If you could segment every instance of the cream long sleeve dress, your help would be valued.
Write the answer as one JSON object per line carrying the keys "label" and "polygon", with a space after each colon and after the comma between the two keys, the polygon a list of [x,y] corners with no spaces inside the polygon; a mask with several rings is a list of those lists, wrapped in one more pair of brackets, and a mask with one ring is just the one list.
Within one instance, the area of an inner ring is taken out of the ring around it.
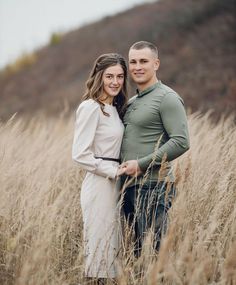
{"label": "cream long sleeve dress", "polygon": [[118,199],[119,187],[115,179],[119,163],[117,162],[100,159],[94,157],[100,157],[119,158],[121,144],[124,128],[117,111],[115,107],[111,105],[105,104],[105,111],[110,114],[109,118],[102,113],[100,106],[96,101],[90,99],[82,102],[79,107],[76,113],[76,121],[74,138],[72,150],[72,157],[81,167],[87,171],[81,190],[81,203],[84,227],[85,257],[85,275],[88,277],[108,277],[112,278],[116,277],[116,259],[119,248],[119,234],[118,211],[117,203]]}

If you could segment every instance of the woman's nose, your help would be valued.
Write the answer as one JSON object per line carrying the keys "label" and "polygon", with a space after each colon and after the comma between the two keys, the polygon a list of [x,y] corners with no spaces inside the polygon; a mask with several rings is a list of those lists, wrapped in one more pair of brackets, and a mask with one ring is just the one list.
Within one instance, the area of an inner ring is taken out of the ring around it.
{"label": "woman's nose", "polygon": [[112,82],[115,86],[116,85],[118,84],[118,80],[117,77],[114,77]]}

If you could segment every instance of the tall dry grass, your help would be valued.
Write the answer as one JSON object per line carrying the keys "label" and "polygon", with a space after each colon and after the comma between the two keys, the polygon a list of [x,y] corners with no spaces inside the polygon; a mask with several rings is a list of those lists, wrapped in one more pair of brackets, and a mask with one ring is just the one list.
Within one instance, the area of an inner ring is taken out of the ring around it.
{"label": "tall dry grass", "polygon": [[[73,119],[47,119],[39,116],[27,122],[17,117],[0,125],[0,285],[42,285],[51,284],[66,285],[85,284],[83,276],[82,220],[80,206],[80,189],[83,173],[71,160],[71,147],[73,135]],[[178,185],[178,194],[171,210],[169,230],[164,239],[158,256],[153,255],[148,237],[141,257],[137,261],[132,255],[132,243],[126,242],[124,246],[126,251],[119,265],[120,274],[119,285],[134,284],[227,284],[231,285],[236,284],[236,151],[236,131],[232,119],[223,119],[216,125],[212,124],[207,116],[190,115],[189,122],[191,137],[191,150],[179,159],[175,165],[175,169]]]}

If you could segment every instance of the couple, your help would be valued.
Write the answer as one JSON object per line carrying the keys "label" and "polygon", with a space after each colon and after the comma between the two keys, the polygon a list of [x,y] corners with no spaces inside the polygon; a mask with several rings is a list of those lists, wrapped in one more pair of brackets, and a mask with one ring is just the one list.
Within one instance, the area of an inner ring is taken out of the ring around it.
{"label": "couple", "polygon": [[[129,226],[134,225],[135,237],[135,254],[139,257],[146,231],[153,227],[155,239],[154,247],[158,250],[160,245],[161,233],[165,230],[167,214],[174,191],[174,179],[171,169],[170,162],[189,149],[189,139],[186,115],[182,99],[172,89],[161,83],[156,74],[160,64],[157,47],[149,42],[141,41],[132,45],[129,51],[129,74],[137,85],[137,95],[133,97],[127,102],[127,68],[125,60],[121,55],[113,53],[102,55],[96,60],[86,84],[86,90],[81,103],[76,113],[76,122],[72,154],[73,158],[87,173],[81,187],[81,203],[84,227],[85,257],[85,276],[95,278],[116,278],[117,276],[115,260],[119,249],[119,235],[117,203],[120,195],[121,186],[117,186],[119,181],[123,184],[122,209]],[[161,165],[164,160],[164,170],[160,171]]]}

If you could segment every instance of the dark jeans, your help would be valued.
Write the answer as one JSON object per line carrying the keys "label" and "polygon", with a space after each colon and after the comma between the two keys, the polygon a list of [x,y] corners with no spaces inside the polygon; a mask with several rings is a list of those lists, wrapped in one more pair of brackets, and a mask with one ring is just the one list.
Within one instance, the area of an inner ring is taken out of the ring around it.
{"label": "dark jeans", "polygon": [[147,232],[152,229],[154,233],[154,247],[158,252],[162,235],[162,234],[166,232],[167,224],[167,213],[171,206],[173,198],[175,194],[175,188],[173,183],[159,182],[149,182],[142,185],[137,185],[131,186],[126,188],[124,192],[122,207],[124,214],[129,226],[134,227],[135,235],[135,255],[140,256],[144,240]]}

